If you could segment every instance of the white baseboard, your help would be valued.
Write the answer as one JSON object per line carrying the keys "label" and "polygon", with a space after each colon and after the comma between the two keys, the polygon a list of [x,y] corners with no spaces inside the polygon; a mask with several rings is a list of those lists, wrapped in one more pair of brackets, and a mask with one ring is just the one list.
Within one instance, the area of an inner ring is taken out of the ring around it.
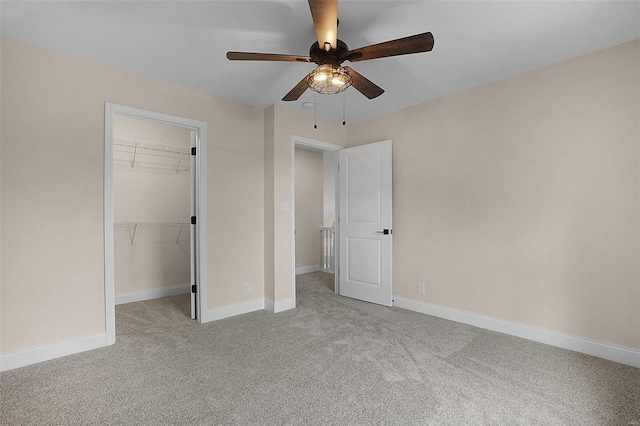
{"label": "white baseboard", "polygon": [[264,309],[265,304],[265,300],[261,298],[262,299],[256,299],[246,302],[214,308],[207,310],[202,317],[202,322],[209,322],[247,313]]}
{"label": "white baseboard", "polygon": [[115,295],[115,303],[116,305],[140,301],[188,293],[190,292],[190,284],[182,284],[168,287],[131,292],[118,294]]}
{"label": "white baseboard", "polygon": [[264,309],[271,313],[277,313],[292,309],[296,307],[294,299],[288,299],[283,301],[275,302],[269,299],[265,298],[265,304]]}
{"label": "white baseboard", "polygon": [[540,328],[533,327],[521,324],[441,306],[394,296],[394,306],[478,327],[554,346],[579,352],[635,367],[640,368],[640,350],[620,346]]}
{"label": "white baseboard", "polygon": [[101,333],[61,342],[3,354],[0,357],[0,371],[6,371],[25,366],[57,358],[102,347],[107,346],[107,340],[106,333]]}
{"label": "white baseboard", "polygon": [[296,275],[305,274],[319,271],[320,269],[319,265],[308,265],[310,266],[296,267]]}

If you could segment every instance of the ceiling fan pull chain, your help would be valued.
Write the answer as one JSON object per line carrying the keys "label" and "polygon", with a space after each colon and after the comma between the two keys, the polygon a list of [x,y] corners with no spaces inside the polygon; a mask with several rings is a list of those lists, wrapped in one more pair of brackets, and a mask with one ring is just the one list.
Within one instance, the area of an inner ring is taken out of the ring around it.
{"label": "ceiling fan pull chain", "polygon": [[317,129],[317,95],[314,95],[314,129]]}
{"label": "ceiling fan pull chain", "polygon": [[342,121],[343,126],[346,125],[345,113],[346,107],[346,92],[343,92],[343,123]]}

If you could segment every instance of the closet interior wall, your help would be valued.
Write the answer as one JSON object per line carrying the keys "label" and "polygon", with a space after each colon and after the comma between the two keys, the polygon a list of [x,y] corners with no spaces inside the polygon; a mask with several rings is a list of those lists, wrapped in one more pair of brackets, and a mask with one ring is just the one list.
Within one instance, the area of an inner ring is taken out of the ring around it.
{"label": "closet interior wall", "polygon": [[125,117],[116,117],[114,125],[114,202],[115,282],[116,304],[131,300],[125,296],[135,294],[163,294],[153,290],[172,288],[188,292],[190,280],[190,190],[191,186],[189,149],[191,143],[189,129]]}

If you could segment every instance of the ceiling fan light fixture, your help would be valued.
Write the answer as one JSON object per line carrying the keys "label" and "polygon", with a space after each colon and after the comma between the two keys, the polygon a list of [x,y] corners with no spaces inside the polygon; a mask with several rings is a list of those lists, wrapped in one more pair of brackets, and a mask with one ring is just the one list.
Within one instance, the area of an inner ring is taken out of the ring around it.
{"label": "ceiling fan light fixture", "polygon": [[309,74],[307,81],[310,89],[321,94],[336,94],[342,92],[352,85],[353,80],[350,74],[344,67],[327,64],[319,66]]}
{"label": "ceiling fan light fixture", "polygon": [[317,72],[319,73],[314,74],[313,79],[314,82],[322,82],[326,80],[327,80],[328,76],[326,73],[322,72]]}
{"label": "ceiling fan light fixture", "polygon": [[345,80],[344,82],[342,79],[335,77],[333,78],[332,79],[332,84],[336,86],[341,86],[345,84]]}

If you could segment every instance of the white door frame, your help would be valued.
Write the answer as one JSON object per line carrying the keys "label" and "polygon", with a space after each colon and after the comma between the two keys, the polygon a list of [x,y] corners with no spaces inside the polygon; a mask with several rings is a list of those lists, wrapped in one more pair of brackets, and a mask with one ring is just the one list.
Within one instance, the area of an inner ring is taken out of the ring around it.
{"label": "white door frame", "polygon": [[121,116],[145,120],[163,124],[187,128],[196,132],[196,146],[197,154],[195,159],[196,207],[195,213],[197,218],[196,231],[196,281],[198,286],[196,297],[198,316],[198,322],[202,322],[202,318],[207,309],[206,226],[206,149],[207,126],[206,122],[199,121],[152,111],[106,102],[105,107],[105,144],[104,181],[104,244],[105,268],[104,272],[105,288],[105,317],[107,345],[115,343],[115,288],[114,253],[114,186],[113,182],[114,172],[113,140],[114,134],[113,129],[115,116]]}
{"label": "white door frame", "polygon": [[[291,271],[292,275],[291,282],[291,293],[294,306],[296,306],[296,263],[295,254],[296,250],[295,235],[295,148],[310,148],[314,150],[335,152],[344,148],[344,146],[329,143],[293,135],[291,137],[291,193],[290,197],[291,201],[291,243],[292,251],[291,260],[292,258]],[[336,234],[334,237],[335,258],[339,260],[339,247],[337,235],[338,230],[336,225]],[[339,271],[336,263],[334,276],[335,278],[335,293],[338,294],[339,287]],[[338,209],[339,195],[338,176],[336,176],[336,187],[335,191],[336,201],[335,207],[337,216]],[[338,156],[336,156],[336,171],[337,167]]]}

